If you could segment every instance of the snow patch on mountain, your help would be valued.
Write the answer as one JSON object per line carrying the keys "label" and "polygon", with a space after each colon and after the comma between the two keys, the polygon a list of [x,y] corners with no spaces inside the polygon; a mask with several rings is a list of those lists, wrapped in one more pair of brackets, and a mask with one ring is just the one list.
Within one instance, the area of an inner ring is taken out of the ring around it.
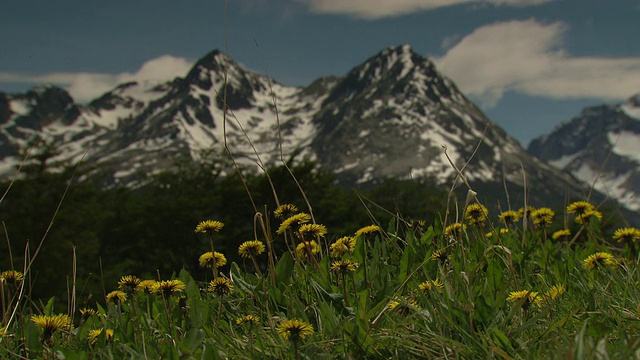
{"label": "snow patch on mountain", "polygon": [[628,131],[622,131],[617,133],[611,132],[607,134],[609,141],[613,146],[612,151],[616,154],[633,160],[640,164],[640,135],[634,132]]}

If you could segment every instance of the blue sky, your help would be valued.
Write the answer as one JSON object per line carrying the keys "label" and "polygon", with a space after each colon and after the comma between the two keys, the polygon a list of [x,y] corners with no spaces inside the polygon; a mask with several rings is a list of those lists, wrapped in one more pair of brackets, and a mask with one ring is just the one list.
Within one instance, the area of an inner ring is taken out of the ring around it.
{"label": "blue sky", "polygon": [[0,47],[0,91],[19,92],[41,83],[53,83],[67,88],[78,101],[87,101],[120,82],[135,79],[167,79],[184,74],[196,60],[215,48],[228,50],[231,57],[250,69],[271,76],[284,85],[305,85],[323,75],[341,75],[389,45],[410,44],[415,51],[432,59],[443,74],[449,77],[496,122],[525,146],[532,138],[551,131],[555,125],[576,115],[584,106],[620,102],[640,91],[640,0],[227,0],[138,0],[86,1],[14,0],[4,2],[0,16],[0,32],[4,35]]}

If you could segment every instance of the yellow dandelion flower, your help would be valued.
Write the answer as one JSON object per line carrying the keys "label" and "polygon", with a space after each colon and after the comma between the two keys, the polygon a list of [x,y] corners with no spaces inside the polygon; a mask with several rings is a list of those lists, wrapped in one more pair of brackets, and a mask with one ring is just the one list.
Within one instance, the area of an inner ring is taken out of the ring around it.
{"label": "yellow dandelion flower", "polygon": [[422,283],[418,285],[421,291],[426,292],[427,292],[433,289],[437,290],[438,292],[442,291],[443,287],[444,287],[442,283],[438,280],[440,279],[437,279],[433,280],[429,280]]}
{"label": "yellow dandelion flower", "polygon": [[448,235],[456,237],[460,236],[466,228],[466,225],[458,222],[459,223],[454,223],[446,227],[445,226],[444,233],[446,235]]}
{"label": "yellow dandelion flower", "polygon": [[299,213],[289,217],[283,221],[277,231],[278,235],[283,233],[290,227],[295,224],[299,224],[298,225],[302,224],[307,223],[311,220],[311,216],[309,214],[305,213]]}
{"label": "yellow dandelion flower", "polygon": [[516,291],[510,293],[506,300],[512,302],[518,302],[523,301],[522,306],[525,310],[533,303],[539,304],[539,299],[538,293],[533,291],[527,290],[523,290],[521,291]]}
{"label": "yellow dandelion flower", "polygon": [[316,242],[312,240],[313,241],[306,241],[301,243],[297,245],[296,250],[296,255],[301,258],[307,258],[320,252],[320,247]]}
{"label": "yellow dandelion flower", "polygon": [[89,317],[94,316],[97,314],[96,310],[88,308],[84,308],[79,310],[81,315],[81,318],[84,320],[88,319]]}
{"label": "yellow dandelion flower", "polygon": [[567,212],[570,213],[576,214],[576,216],[580,216],[590,211],[594,211],[595,207],[590,203],[585,201],[576,201],[578,202],[574,202],[567,207]]}
{"label": "yellow dandelion flower", "polygon": [[565,291],[565,286],[561,284],[552,286],[547,292],[540,296],[536,299],[536,304],[540,307],[544,305],[548,305],[559,298]]}
{"label": "yellow dandelion flower", "polygon": [[218,277],[210,282],[208,288],[208,292],[220,297],[230,294],[233,290],[233,284],[228,278]]}
{"label": "yellow dandelion flower", "polygon": [[222,254],[218,252],[214,252],[213,256],[211,252],[206,252],[200,256],[199,261],[200,266],[206,268],[213,268],[214,262],[213,264],[214,255],[215,257],[215,264],[217,268],[219,268],[226,265],[227,261],[226,257]]}
{"label": "yellow dandelion flower", "polygon": [[286,340],[290,340],[295,342],[299,340],[303,340],[310,336],[314,333],[314,329],[312,325],[308,323],[301,320],[295,319],[291,319],[282,321],[277,327],[277,331],[280,335],[280,336]]}
{"label": "yellow dandelion flower", "polygon": [[[93,329],[95,330],[90,330],[87,336],[87,340],[91,345],[95,345],[95,344],[100,336],[103,332],[103,329]],[[106,329],[104,332],[106,341],[109,342],[115,341],[114,336],[114,331],[111,329]]]}
{"label": "yellow dandelion flower", "polygon": [[1,273],[0,274],[0,280],[4,283],[11,285],[16,285],[24,280],[24,276],[23,273],[16,271],[12,270],[8,270]]}
{"label": "yellow dandelion flower", "polygon": [[604,215],[600,212],[596,210],[589,210],[584,213],[580,215],[576,216],[575,221],[580,224],[584,224],[589,223],[590,219],[593,217],[597,218],[598,220],[602,220],[603,216]]}
{"label": "yellow dandelion flower", "polygon": [[195,233],[203,233],[211,236],[212,235],[219,232],[224,227],[224,223],[220,222],[221,221],[210,220],[206,220],[201,222],[197,225],[195,229]]}
{"label": "yellow dandelion flower", "polygon": [[555,285],[550,288],[545,294],[547,296],[551,299],[554,300],[558,299],[564,293],[566,289],[564,285],[562,284],[558,284],[560,285]]}
{"label": "yellow dandelion flower", "polygon": [[361,228],[357,230],[354,237],[357,238],[361,235],[364,234],[371,234],[375,233],[380,232],[382,231],[379,225],[370,225]]}
{"label": "yellow dandelion flower", "polygon": [[439,262],[442,264],[446,263],[449,259],[449,256],[444,249],[438,249],[433,252],[430,258],[430,260]]}
{"label": "yellow dandelion flower", "polygon": [[632,227],[622,228],[618,229],[614,232],[613,239],[619,242],[625,242],[629,243],[634,242],[640,240],[640,230],[636,228]]}
{"label": "yellow dandelion flower", "polygon": [[564,229],[556,231],[552,234],[552,238],[554,241],[559,239],[562,238],[569,238],[567,237],[571,236],[571,231],[568,229]]}
{"label": "yellow dandelion flower", "polygon": [[182,281],[177,279],[171,280],[164,280],[156,283],[154,287],[154,293],[159,294],[165,297],[169,297],[185,290],[186,286]]}
{"label": "yellow dandelion flower", "polygon": [[280,219],[285,219],[293,215],[298,212],[298,208],[294,205],[292,204],[281,204],[274,212],[274,216],[275,216]]}
{"label": "yellow dandelion flower", "polygon": [[475,225],[479,225],[483,223],[487,220],[488,212],[487,208],[483,205],[475,203],[468,206],[465,211],[465,217],[471,224]]}
{"label": "yellow dandelion flower", "polygon": [[65,314],[60,314],[56,315],[49,316],[43,315],[31,315],[31,321],[38,325],[43,329],[43,342],[49,339],[55,331],[59,330],[68,329],[71,327],[71,320],[69,316]]}
{"label": "yellow dandelion flower", "polygon": [[348,259],[342,259],[344,260],[335,261],[331,263],[331,268],[330,266],[331,271],[344,275],[349,272],[353,272],[359,267],[359,263]]}
{"label": "yellow dandelion flower", "polygon": [[499,215],[499,220],[506,226],[508,226],[514,224],[518,222],[521,216],[519,212],[512,210],[508,210],[503,212]]}
{"label": "yellow dandelion flower", "polygon": [[525,217],[530,218],[531,213],[536,210],[536,208],[532,206],[527,206],[525,211],[525,208],[520,208],[518,211],[518,213],[520,217],[521,218]]}
{"label": "yellow dandelion flower", "polygon": [[255,315],[245,315],[245,316],[237,318],[236,321],[236,325],[250,324],[251,325],[258,324],[260,321],[259,317]]}
{"label": "yellow dandelion flower", "polygon": [[330,253],[331,257],[336,258],[342,257],[345,253],[353,254],[354,250],[355,250],[356,240],[354,237],[345,236],[336,240],[330,247]]}
{"label": "yellow dandelion flower", "polygon": [[400,314],[403,315],[407,315],[410,311],[415,310],[419,310],[421,309],[415,300],[406,297],[402,297],[401,299],[396,300],[392,300],[387,306],[388,309]]}
{"label": "yellow dandelion flower", "polygon": [[149,294],[151,294],[155,292],[155,290],[157,283],[155,280],[147,279],[149,280],[141,280],[139,284],[138,285],[138,290],[139,292],[143,292]]}
{"label": "yellow dandelion flower", "polygon": [[549,208],[545,207],[541,207],[533,211],[530,215],[533,222],[536,226],[543,227],[547,227],[552,223],[555,212]]}
{"label": "yellow dandelion flower", "polygon": [[588,270],[591,270],[605,266],[605,265],[610,266],[614,266],[617,264],[613,255],[609,253],[603,252],[597,252],[587,257],[583,262],[583,266]]}
{"label": "yellow dandelion flower", "polygon": [[116,291],[112,291],[106,295],[106,298],[107,302],[111,303],[116,304],[119,302],[121,303],[125,302],[127,298],[127,294],[125,292],[118,290],[114,290]]}
{"label": "yellow dandelion flower", "polygon": [[140,283],[140,279],[139,279],[135,276],[131,275],[127,275],[122,277],[118,283],[118,286],[119,290],[123,291],[128,294],[135,294],[138,290],[138,286]]}
{"label": "yellow dandelion flower", "polygon": [[240,245],[238,251],[240,255],[244,258],[250,258],[255,257],[261,254],[265,251],[265,245],[261,241],[255,240],[251,240],[245,242]]}
{"label": "yellow dandelion flower", "polygon": [[298,231],[298,235],[303,238],[307,235],[318,236],[323,237],[327,234],[327,230],[326,226],[318,224],[304,224],[302,225],[301,225]]}

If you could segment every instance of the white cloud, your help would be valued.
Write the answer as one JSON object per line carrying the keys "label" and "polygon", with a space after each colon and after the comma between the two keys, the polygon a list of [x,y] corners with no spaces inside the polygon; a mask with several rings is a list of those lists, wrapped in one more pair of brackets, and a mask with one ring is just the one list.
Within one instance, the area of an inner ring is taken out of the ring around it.
{"label": "white cloud", "polygon": [[563,36],[568,27],[560,22],[545,24],[533,20],[513,21],[493,24],[478,28],[455,45],[442,57],[435,60],[440,70],[452,78],[465,93],[481,99],[484,105],[490,107],[496,104],[506,91],[510,90],[532,95],[558,99],[581,98],[591,98],[617,100],[626,98],[640,91],[640,58],[573,57],[562,50]]}
{"label": "white cloud", "polygon": [[159,82],[171,80],[177,77],[185,76],[189,70],[193,66],[193,62],[184,58],[168,55],[164,55],[145,62],[136,72],[132,73],[127,72],[115,74],[80,72],[65,72],[36,75],[30,74],[0,73],[0,82],[15,82],[39,84],[47,83],[61,86],[68,90],[71,95],[76,101],[83,102],[91,100],[110,90],[119,84],[131,81],[143,81]]}
{"label": "white cloud", "polygon": [[380,18],[404,15],[419,11],[425,11],[462,4],[492,5],[499,6],[526,6],[537,5],[554,0],[395,0],[391,1],[387,0],[308,0],[311,11],[319,13],[336,14],[343,14],[365,19],[371,20]]}

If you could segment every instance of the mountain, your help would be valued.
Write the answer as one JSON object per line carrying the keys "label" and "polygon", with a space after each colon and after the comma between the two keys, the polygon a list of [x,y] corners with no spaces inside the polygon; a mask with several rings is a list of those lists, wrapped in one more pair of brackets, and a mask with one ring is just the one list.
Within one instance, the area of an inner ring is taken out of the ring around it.
{"label": "mountain", "polygon": [[[39,87],[25,94],[0,94],[0,174],[6,178],[12,176],[25,151],[39,134],[53,149],[50,164],[82,162],[89,175],[101,175],[105,184],[143,185],[148,175],[175,168],[177,160],[203,161],[205,156],[214,156],[228,164],[227,150],[237,163],[248,171],[259,171],[259,166],[273,166],[285,161],[315,160],[324,168],[335,173],[340,183],[363,186],[388,178],[410,179],[427,178],[436,186],[449,188],[457,174],[450,161],[457,166],[486,202],[505,206],[505,188],[509,191],[513,206],[521,206],[526,181],[527,195],[532,203],[561,206],[565,193],[582,199],[589,189],[571,176],[531,156],[457,89],[453,82],[438,72],[434,64],[405,45],[385,49],[356,67],[344,76],[320,78],[306,87],[289,87],[247,70],[219,51],[213,51],[200,59],[186,75],[165,83],[130,82],[122,84],[86,105],[76,105],[64,90],[53,87]],[[461,196],[466,193],[465,186],[460,186]]]}
{"label": "mountain", "polygon": [[533,155],[548,162],[557,168],[571,173],[577,178],[589,184],[594,184],[595,189],[617,200],[631,210],[640,211],[640,197],[636,194],[640,193],[640,93],[621,104],[596,106],[586,108],[576,117],[556,127],[550,134],[534,139],[527,149]]}

